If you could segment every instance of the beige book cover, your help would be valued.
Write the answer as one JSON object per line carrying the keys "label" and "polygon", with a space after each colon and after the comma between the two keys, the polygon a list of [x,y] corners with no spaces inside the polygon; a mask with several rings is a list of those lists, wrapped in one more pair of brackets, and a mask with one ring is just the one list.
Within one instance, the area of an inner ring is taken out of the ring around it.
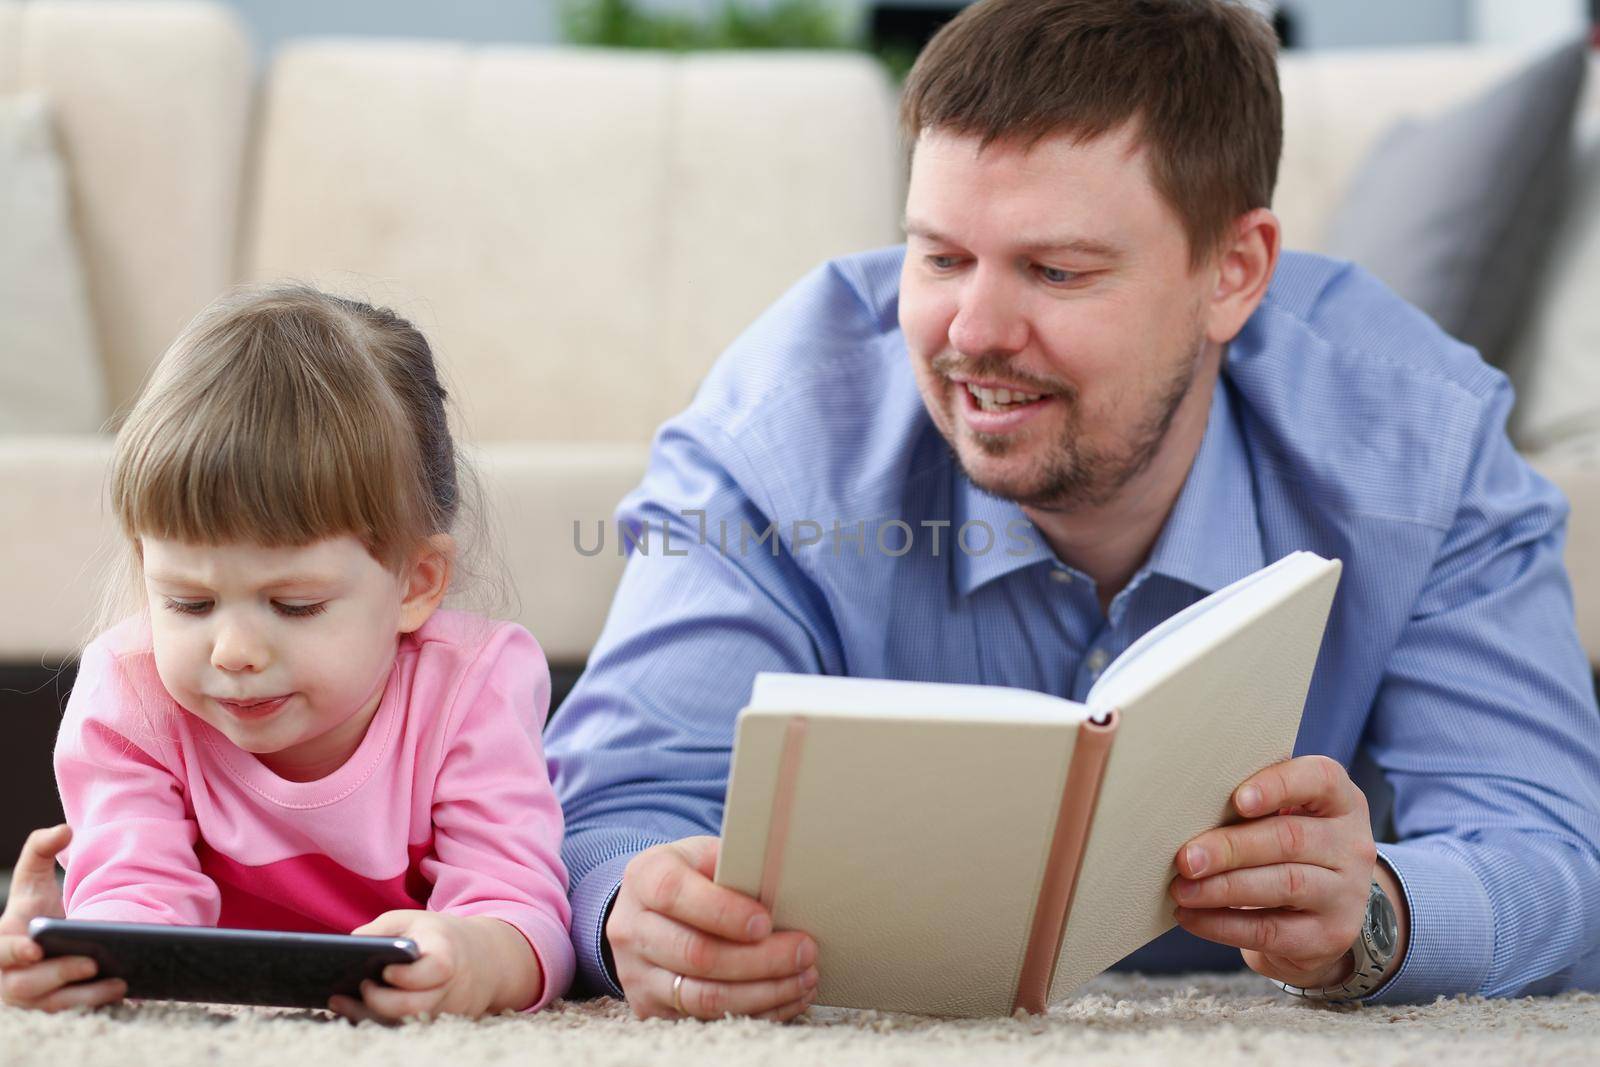
{"label": "beige book cover", "polygon": [[1301,551],[1193,604],[1137,641],[1106,669],[1084,704],[1022,689],[796,675],[758,674],[750,702],[739,716],[715,881],[770,903],[778,929],[805,929],[819,942],[819,1004],[953,1016],[1002,1015],[1064,998],[1088,979],[1174,925],[1167,890],[1177,849],[1193,835],[1230,820],[1232,790],[1253,772],[1290,756],[1341,564]]}

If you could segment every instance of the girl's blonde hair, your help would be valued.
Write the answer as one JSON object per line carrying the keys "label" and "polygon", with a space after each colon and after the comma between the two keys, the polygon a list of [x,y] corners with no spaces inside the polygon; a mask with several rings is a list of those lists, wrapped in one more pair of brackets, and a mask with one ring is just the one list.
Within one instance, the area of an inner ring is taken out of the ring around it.
{"label": "girl's blonde hair", "polygon": [[110,474],[112,513],[131,542],[147,535],[206,545],[246,541],[272,546],[301,546],[332,535],[354,534],[381,563],[394,570],[432,535],[450,532],[460,509],[462,485],[439,377],[429,343],[415,327],[392,311],[298,284],[238,290],[206,308],[169,348],[118,434]]}

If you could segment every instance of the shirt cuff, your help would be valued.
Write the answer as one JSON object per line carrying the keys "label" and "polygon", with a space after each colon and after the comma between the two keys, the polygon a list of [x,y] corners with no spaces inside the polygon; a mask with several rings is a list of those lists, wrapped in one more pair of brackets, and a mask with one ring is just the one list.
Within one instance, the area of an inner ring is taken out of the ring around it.
{"label": "shirt cuff", "polygon": [[1485,984],[1492,962],[1495,933],[1494,913],[1488,894],[1474,871],[1463,860],[1443,849],[1414,842],[1378,845],[1379,854],[1401,885],[1410,917],[1405,959],[1390,980],[1364,1000],[1370,1003],[1427,1003],[1436,997],[1477,993]]}
{"label": "shirt cuff", "polygon": [[635,855],[630,853],[610,859],[595,866],[573,888],[570,898],[572,913],[571,936],[576,953],[578,976],[582,985],[590,992],[610,995],[622,1000],[624,993],[617,979],[605,962],[604,941],[604,925],[611,905],[620,887],[625,869]]}

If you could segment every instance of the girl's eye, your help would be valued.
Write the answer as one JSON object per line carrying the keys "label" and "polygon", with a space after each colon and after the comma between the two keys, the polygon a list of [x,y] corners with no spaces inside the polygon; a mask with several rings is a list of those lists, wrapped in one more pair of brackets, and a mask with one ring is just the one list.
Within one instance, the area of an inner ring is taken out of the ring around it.
{"label": "girl's eye", "polygon": [[318,615],[328,610],[326,602],[321,602],[309,604],[289,604],[274,602],[274,607],[280,614],[290,617],[308,617]]}
{"label": "girl's eye", "polygon": [[197,600],[189,601],[166,597],[164,602],[167,609],[183,615],[199,616],[208,613],[212,603],[208,600]]}

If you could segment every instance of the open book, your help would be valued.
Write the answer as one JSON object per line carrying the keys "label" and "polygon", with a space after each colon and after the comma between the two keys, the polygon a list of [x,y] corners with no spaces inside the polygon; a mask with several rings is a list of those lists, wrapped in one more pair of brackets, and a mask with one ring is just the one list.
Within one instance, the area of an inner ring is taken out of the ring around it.
{"label": "open book", "polygon": [[1019,1008],[1036,1012],[1174,925],[1169,889],[1177,849],[1192,836],[1236,818],[1229,801],[1234,788],[1257,770],[1290,757],[1341,564],[1298,551],[1198,602],[1141,637],[1104,671],[1083,704],[1031,691],[1000,687],[774,674],[757,675],[749,706],[740,713],[715,879],[772,907],[776,928],[806,930],[819,942],[819,1004],[953,1016],[1005,1015]]}

